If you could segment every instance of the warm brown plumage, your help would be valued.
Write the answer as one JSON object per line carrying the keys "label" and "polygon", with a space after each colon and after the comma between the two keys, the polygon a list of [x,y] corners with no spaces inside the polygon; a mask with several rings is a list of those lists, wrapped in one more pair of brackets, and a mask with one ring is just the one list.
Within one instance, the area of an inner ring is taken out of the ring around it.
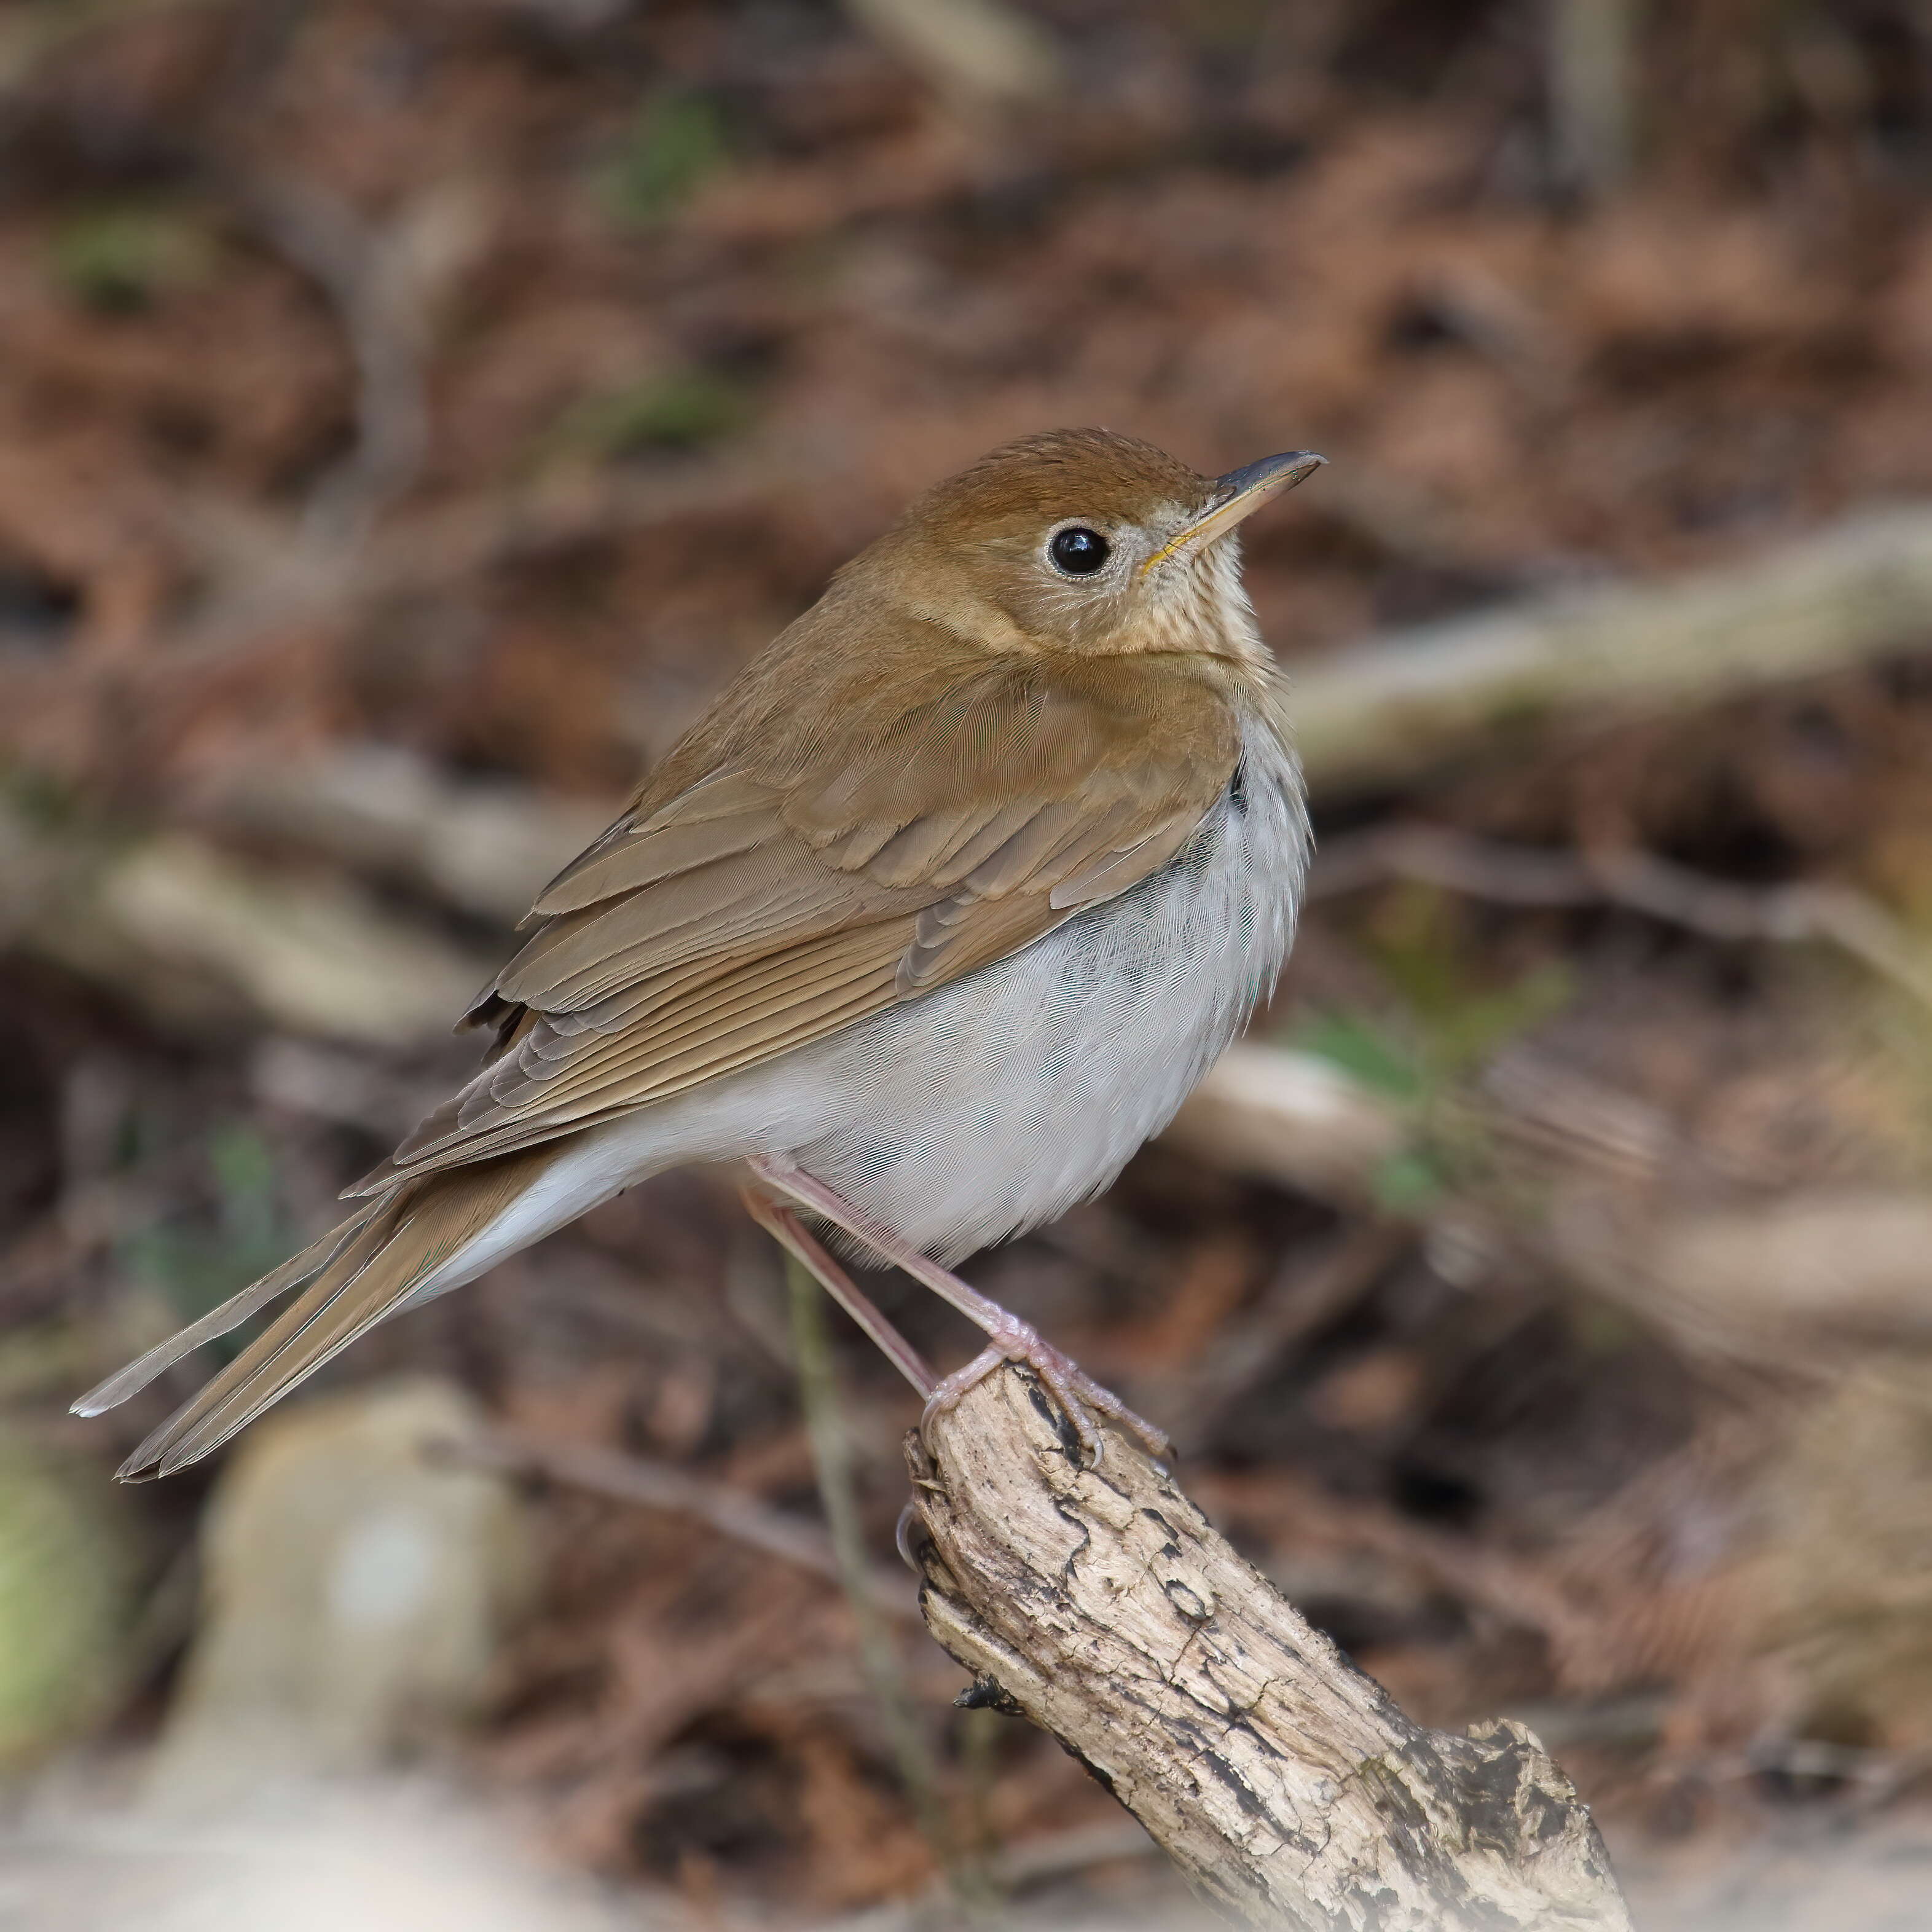
{"label": "warm brown plumage", "polygon": [[[351,1192],[371,1199],[355,1220],[230,1305],[237,1320],[312,1273],[316,1279],[290,1310],[130,1459],[130,1469],[174,1468],[214,1445],[373,1322],[396,1310],[545,1180],[555,1148],[586,1145],[585,1134],[832,1036],[999,962],[1168,867],[1196,837],[1244,758],[1245,722],[1278,709],[1271,664],[1257,650],[1221,530],[1319,460],[1286,458],[1213,483],[1145,443],[1081,430],[1012,445],[926,494],[724,692],[645,783],[620,820],[544,889],[530,915],[537,928],[468,1016],[498,1035],[483,1069]],[[1042,558],[1042,544],[1070,518],[1106,540],[1106,568],[1078,577]],[[89,1412],[120,1400],[226,1322],[218,1315],[77,1404]]]}
{"label": "warm brown plumage", "polygon": [[[794,711],[718,752],[705,778],[658,806],[659,785],[538,898],[544,922],[475,1011],[507,1029],[505,1052],[356,1190],[370,1192],[404,1175],[508,1150],[669,1094],[809,1039],[1017,949],[1086,903],[1112,896],[1174,856],[1234,770],[1238,744],[1226,692],[1234,668],[1152,653],[1109,662],[1009,653],[988,663],[966,646],[937,638],[917,656],[878,648],[878,675],[840,682],[844,724]],[[850,719],[869,715],[891,722],[855,747]]]}

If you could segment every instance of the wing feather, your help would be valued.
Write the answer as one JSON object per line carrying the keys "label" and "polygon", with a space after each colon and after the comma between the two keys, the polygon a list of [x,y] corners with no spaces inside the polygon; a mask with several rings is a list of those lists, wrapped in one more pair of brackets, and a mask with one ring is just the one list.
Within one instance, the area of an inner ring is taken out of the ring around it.
{"label": "wing feather", "polygon": [[[781,713],[762,717],[760,740],[738,742],[715,720],[699,726],[632,808],[539,895],[532,915],[542,922],[475,1009],[500,1027],[496,1055],[352,1192],[376,1192],[406,1177],[500,1156],[644,1106],[787,1052],[1023,947],[1082,908],[1126,890],[1182,850],[1232,775],[1239,750],[1230,672],[1192,658],[1135,660],[1100,673],[1085,663],[988,662],[982,653],[950,688],[899,710],[899,724],[857,751],[805,718],[789,734]],[[892,694],[866,684],[853,698],[892,716]]]}
{"label": "wing feather", "polygon": [[727,770],[701,781],[661,809],[643,817],[626,813],[543,889],[532,905],[530,919],[574,910],[699,865],[751,849],[777,829],[774,790],[741,772]]}

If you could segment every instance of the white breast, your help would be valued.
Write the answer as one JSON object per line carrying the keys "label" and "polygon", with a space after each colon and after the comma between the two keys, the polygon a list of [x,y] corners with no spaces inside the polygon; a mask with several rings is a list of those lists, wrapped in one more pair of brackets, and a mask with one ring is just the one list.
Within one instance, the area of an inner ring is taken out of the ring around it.
{"label": "white breast", "polygon": [[[1246,730],[1240,777],[1176,860],[1120,897],[1078,916],[1020,952],[760,1071],[790,1090],[770,1096],[791,1130],[770,1144],[908,1240],[946,1261],[1051,1219],[1108,1185],[1139,1144],[1166,1124],[1274,981],[1290,942],[1310,846],[1299,776],[1291,752],[1258,720]],[[799,1107],[802,1088],[814,1090],[817,1104]]]}

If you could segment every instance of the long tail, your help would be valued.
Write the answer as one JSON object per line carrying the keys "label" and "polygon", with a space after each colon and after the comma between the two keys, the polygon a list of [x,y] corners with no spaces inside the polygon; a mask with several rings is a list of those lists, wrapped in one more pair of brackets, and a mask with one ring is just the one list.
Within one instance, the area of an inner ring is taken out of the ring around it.
{"label": "long tail", "polygon": [[433,1293],[466,1280],[488,1262],[467,1263],[484,1247],[492,1261],[545,1230],[536,1220],[518,1239],[482,1241],[550,1166],[553,1150],[545,1148],[404,1184],[364,1208],[279,1268],[100,1384],[74,1405],[74,1413],[92,1416],[123,1402],[201,1343],[225,1333],[305,1280],[310,1285],[256,1339],[138,1447],[117,1472],[124,1480],[169,1474],[210,1453],[371,1328],[426,1290]]}

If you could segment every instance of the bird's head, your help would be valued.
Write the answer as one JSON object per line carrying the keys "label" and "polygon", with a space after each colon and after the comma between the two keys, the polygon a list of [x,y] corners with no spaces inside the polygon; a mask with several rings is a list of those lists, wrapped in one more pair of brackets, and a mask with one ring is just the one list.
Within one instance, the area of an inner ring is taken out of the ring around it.
{"label": "bird's head", "polygon": [[923,620],[994,649],[1110,656],[1150,651],[1246,655],[1260,649],[1240,583],[1237,526],[1264,502],[1308,476],[1325,459],[1300,451],[1270,457],[1216,478],[1204,477],[1149,443],[1101,429],[1049,431],[1005,446],[917,499],[892,531],[847,568],[847,580],[884,592]]}

